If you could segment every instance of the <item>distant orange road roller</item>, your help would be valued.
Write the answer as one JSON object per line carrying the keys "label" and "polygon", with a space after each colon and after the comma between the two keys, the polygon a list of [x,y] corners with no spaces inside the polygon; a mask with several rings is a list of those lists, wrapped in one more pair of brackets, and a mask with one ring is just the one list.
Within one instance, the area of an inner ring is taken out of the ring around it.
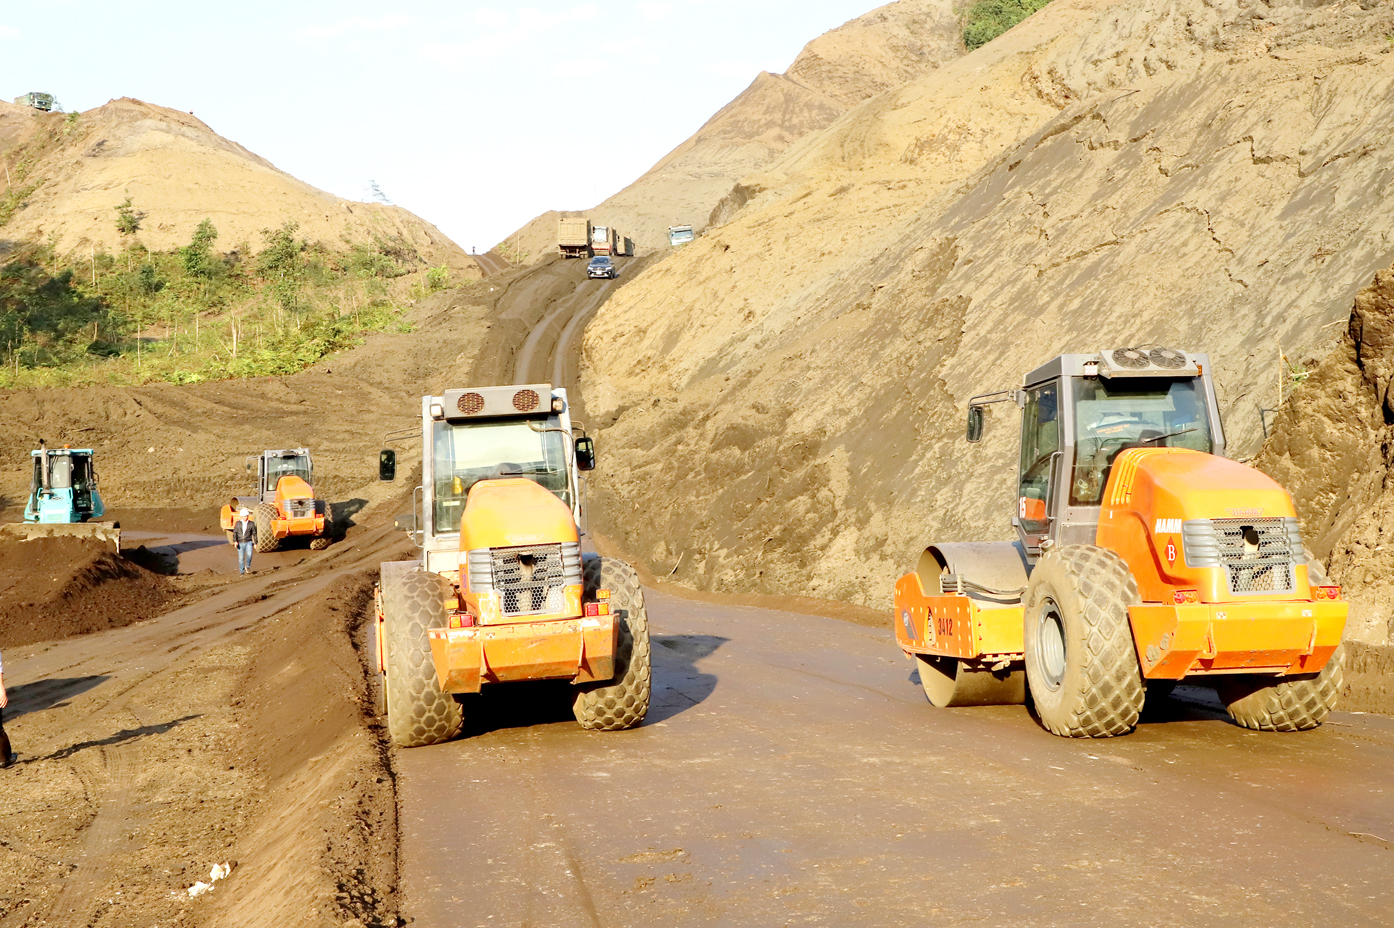
{"label": "distant orange road roller", "polygon": [[1022,411],[1013,541],[931,543],[895,587],[893,625],[898,645],[916,665],[927,700],[937,707],[1031,703],[1044,728],[1066,737],[1110,737],[1134,729],[1148,693],[1166,693],[1179,681],[1212,685],[1238,725],[1265,731],[1299,731],[1320,726],[1332,709],[1342,682],[1341,642],[1349,608],[1304,547],[1292,499],[1280,485],[1258,470],[1224,457],[1224,437],[1207,355],[1164,348],[1125,348],[1059,356],[1025,376],[1023,388],[975,396],[969,402],[967,439],[981,440],[985,405],[1013,401]]}

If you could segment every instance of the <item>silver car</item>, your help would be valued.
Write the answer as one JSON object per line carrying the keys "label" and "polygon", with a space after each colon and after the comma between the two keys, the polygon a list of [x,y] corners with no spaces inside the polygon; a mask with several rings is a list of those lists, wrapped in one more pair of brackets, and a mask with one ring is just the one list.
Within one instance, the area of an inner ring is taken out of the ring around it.
{"label": "silver car", "polygon": [[588,278],[605,278],[612,279],[618,277],[618,269],[608,256],[596,256],[591,259],[587,268]]}

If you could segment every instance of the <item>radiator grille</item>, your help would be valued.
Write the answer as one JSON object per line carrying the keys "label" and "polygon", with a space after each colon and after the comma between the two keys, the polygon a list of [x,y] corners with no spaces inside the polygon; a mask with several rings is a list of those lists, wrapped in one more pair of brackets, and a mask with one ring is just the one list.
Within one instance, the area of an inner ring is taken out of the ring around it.
{"label": "radiator grille", "polygon": [[288,512],[290,518],[303,518],[313,516],[315,513],[314,499],[291,499],[286,502]]}
{"label": "radiator grille", "polygon": [[[1235,594],[1290,592],[1294,589],[1294,546],[1287,520],[1280,518],[1264,519],[1215,519],[1213,525],[1218,542],[1220,561],[1225,566],[1230,593]],[[1295,550],[1301,551],[1299,539]]]}
{"label": "radiator grille", "polygon": [[505,617],[561,613],[566,609],[564,587],[581,583],[581,561],[579,543],[565,543],[470,551],[467,557],[470,589],[476,591],[494,590],[500,593],[502,612]]}

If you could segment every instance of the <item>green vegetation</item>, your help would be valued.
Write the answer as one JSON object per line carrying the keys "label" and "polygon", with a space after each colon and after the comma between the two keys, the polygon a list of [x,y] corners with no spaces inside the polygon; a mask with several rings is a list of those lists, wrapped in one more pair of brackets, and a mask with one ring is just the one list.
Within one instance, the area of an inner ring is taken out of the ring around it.
{"label": "green vegetation", "polygon": [[1007,31],[1047,4],[1050,0],[979,0],[969,7],[964,17],[963,39],[966,47],[971,52]]}
{"label": "green vegetation", "polygon": [[134,234],[139,229],[144,213],[134,209],[131,197],[127,196],[123,203],[114,208],[117,214],[116,226],[119,232],[124,235]]}
{"label": "green vegetation", "polygon": [[[403,327],[401,295],[423,295],[448,285],[448,267],[425,268],[407,247],[384,240],[345,242],[342,253],[305,242],[293,222],[262,231],[263,247],[253,255],[245,243],[224,255],[214,249],[219,234],[210,220],[203,220],[186,246],[169,252],[148,252],[133,235],[140,217],[128,198],[116,211],[126,244],[118,254],[99,252],[62,258],[46,245],[22,245],[0,265],[0,387],[94,383],[189,382],[296,372],[332,352],[356,345],[365,333]],[[416,279],[395,286],[392,280],[414,273]]]}

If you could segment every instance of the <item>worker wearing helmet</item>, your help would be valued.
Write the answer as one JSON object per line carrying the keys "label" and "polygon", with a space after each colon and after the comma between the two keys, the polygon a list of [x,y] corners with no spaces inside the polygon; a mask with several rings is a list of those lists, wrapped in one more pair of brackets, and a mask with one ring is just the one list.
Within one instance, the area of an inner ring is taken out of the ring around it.
{"label": "worker wearing helmet", "polygon": [[251,514],[249,509],[243,507],[239,513],[239,519],[235,523],[232,531],[234,544],[238,552],[239,574],[245,574],[250,571],[252,558],[257,537],[257,526],[250,518]]}

